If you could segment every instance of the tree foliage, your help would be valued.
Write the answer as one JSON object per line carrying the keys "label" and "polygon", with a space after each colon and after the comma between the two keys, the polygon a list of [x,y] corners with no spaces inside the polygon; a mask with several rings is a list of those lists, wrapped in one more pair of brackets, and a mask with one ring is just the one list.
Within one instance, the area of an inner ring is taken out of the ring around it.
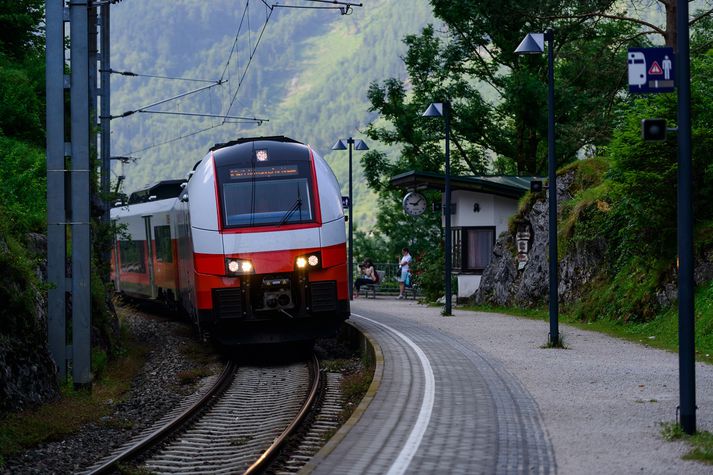
{"label": "tree foliage", "polygon": [[18,60],[41,51],[44,44],[44,37],[41,26],[44,16],[44,0],[7,0],[0,3],[0,51]]}
{"label": "tree foliage", "polygon": [[[676,124],[677,102],[674,94],[660,94],[635,99],[622,112],[622,118],[607,153],[612,165],[607,178],[612,184],[612,194],[616,204],[611,215],[608,228],[614,248],[614,262],[628,261],[632,256],[653,256],[674,259],[676,251],[677,181],[678,160],[675,136],[671,137],[665,142],[643,142],[641,138],[641,119],[652,117],[667,118],[670,127]],[[694,215],[698,223],[704,223],[713,219],[713,210],[710,206],[710,199],[713,194],[713,91],[709,79],[713,73],[713,50],[709,54],[692,58],[691,67],[692,96],[691,102]]]}
{"label": "tree foliage", "polygon": [[41,27],[44,2],[39,0],[20,0],[0,3],[0,157],[0,175],[5,193],[5,198],[0,205],[6,219],[13,223],[12,230],[17,235],[30,231],[42,232],[44,228],[46,204],[44,153],[44,61],[43,50],[44,40]]}
{"label": "tree foliage", "polygon": [[[559,167],[583,155],[607,152],[612,161],[609,183],[602,188],[617,205],[597,232],[609,231],[617,261],[622,268],[629,265],[626,256],[671,255],[675,226],[675,160],[673,143],[657,146],[640,143],[639,123],[642,117],[675,117],[675,100],[671,95],[635,101],[624,93],[626,86],[626,48],[632,46],[648,46],[658,41],[671,42],[676,34],[670,13],[675,3],[669,0],[624,2],[609,0],[568,1],[550,0],[539,2],[512,0],[495,3],[478,0],[431,0],[436,17],[444,23],[425,27],[421,33],[404,38],[409,51],[403,58],[409,79],[389,78],[371,85],[369,94],[372,110],[380,115],[368,128],[369,137],[401,150],[399,155],[389,158],[375,150],[362,159],[368,185],[381,194],[378,229],[387,235],[409,220],[401,214],[391,212],[392,203],[398,203],[400,194],[389,187],[389,178],[408,170],[443,172],[443,122],[419,117],[430,102],[450,101],[452,105],[452,169],[454,174],[482,174],[490,172],[529,175],[544,174],[547,161],[547,92],[548,84],[546,55],[520,56],[513,52],[526,33],[554,30],[556,160]],[[711,9],[693,13],[691,18],[694,55],[711,47]],[[697,162],[699,199],[711,191],[705,174],[710,166],[699,158]],[[696,149],[704,157],[707,130],[699,134]],[[440,222],[422,219],[422,226],[438,228]],[[658,4],[663,15],[650,15]],[[704,114],[698,114],[696,120],[705,122]],[[710,104],[705,97],[700,96],[701,104]]]}

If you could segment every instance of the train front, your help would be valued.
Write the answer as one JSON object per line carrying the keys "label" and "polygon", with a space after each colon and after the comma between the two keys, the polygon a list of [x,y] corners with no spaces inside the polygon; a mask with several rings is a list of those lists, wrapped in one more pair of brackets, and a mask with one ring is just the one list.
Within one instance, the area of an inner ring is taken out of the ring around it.
{"label": "train front", "polygon": [[339,184],[326,162],[307,146],[283,137],[246,139],[215,147],[201,163],[189,183],[187,191],[193,252],[196,307],[199,325],[225,344],[267,343],[306,340],[333,335],[350,313],[348,291],[344,219]]}

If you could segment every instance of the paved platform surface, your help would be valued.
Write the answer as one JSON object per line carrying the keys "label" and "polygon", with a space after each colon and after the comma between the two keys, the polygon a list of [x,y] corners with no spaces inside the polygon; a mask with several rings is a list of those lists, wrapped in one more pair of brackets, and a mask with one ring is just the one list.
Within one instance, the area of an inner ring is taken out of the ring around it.
{"label": "paved platform surface", "polygon": [[[682,442],[665,442],[660,435],[660,423],[673,421],[678,400],[678,355],[562,325],[561,329],[569,350],[542,349],[547,337],[547,322],[454,309],[454,317],[440,317],[440,309],[378,296],[376,300],[357,299],[352,306],[352,322],[370,334],[381,346],[384,361],[380,384],[369,405],[354,426],[348,427],[339,444],[326,447],[307,468],[315,473],[371,474],[434,473],[490,474],[495,473],[713,473],[713,467],[680,458],[689,448]],[[697,364],[698,425],[701,430],[713,430],[713,367]]]}

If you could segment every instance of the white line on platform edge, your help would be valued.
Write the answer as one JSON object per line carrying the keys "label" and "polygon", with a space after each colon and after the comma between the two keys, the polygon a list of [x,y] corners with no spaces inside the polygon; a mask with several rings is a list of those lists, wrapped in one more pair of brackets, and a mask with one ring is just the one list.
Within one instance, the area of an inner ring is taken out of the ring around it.
{"label": "white line on platform edge", "polygon": [[417,420],[403,448],[389,469],[386,475],[403,475],[406,471],[417,451],[419,447],[431,417],[435,393],[435,384],[434,375],[429,361],[422,349],[418,346],[408,337],[394,328],[364,316],[353,313],[351,315],[367,320],[386,329],[396,335],[410,346],[415,352],[419,359],[424,372],[425,383],[424,384],[424,394],[423,399]]}

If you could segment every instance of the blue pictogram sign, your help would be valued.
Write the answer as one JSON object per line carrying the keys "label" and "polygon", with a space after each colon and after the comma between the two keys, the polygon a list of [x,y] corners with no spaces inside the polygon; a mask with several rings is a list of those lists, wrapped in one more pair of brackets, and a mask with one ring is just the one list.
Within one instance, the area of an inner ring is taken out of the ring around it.
{"label": "blue pictogram sign", "polygon": [[347,209],[349,206],[349,197],[347,196],[341,196],[342,204],[343,209]]}
{"label": "blue pictogram sign", "polygon": [[657,48],[628,48],[628,80],[630,93],[649,93],[670,92],[674,91],[675,85],[674,60],[673,48],[668,47],[661,47]]}

